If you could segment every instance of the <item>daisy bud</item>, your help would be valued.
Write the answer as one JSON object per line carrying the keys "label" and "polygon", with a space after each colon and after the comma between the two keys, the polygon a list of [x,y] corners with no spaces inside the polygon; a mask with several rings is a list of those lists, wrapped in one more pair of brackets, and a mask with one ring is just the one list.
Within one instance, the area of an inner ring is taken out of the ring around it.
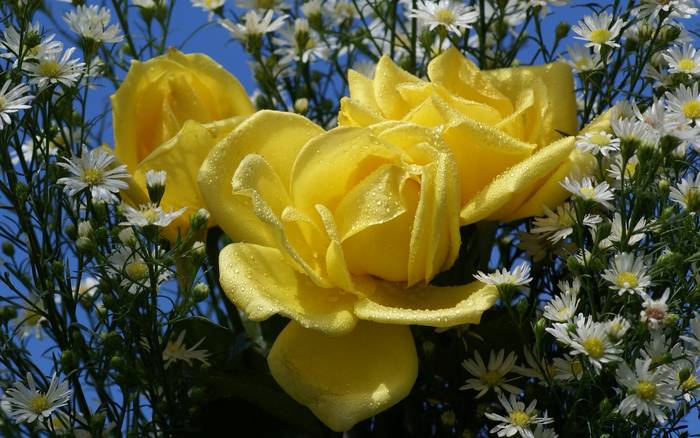
{"label": "daisy bud", "polygon": [[307,112],[308,108],[308,99],[304,98],[300,98],[295,100],[294,105],[294,109],[297,113],[301,114],[305,114]]}
{"label": "daisy bud", "polygon": [[67,349],[62,352],[60,360],[63,371],[67,373],[71,371],[75,368],[77,364],[76,357],[72,350]]}
{"label": "daisy bud", "polygon": [[11,305],[8,305],[0,307],[0,321],[4,322],[8,322],[12,320],[17,317],[17,311],[15,307]]}
{"label": "daisy bud", "polygon": [[2,246],[2,252],[6,255],[10,257],[14,256],[14,246],[12,242],[8,241],[3,241]]}
{"label": "daisy bud", "polygon": [[209,211],[203,208],[200,208],[197,212],[190,217],[191,226],[195,231],[200,230],[206,227],[210,217]]}
{"label": "daisy bud", "polygon": [[203,261],[206,256],[206,246],[204,242],[200,241],[197,241],[193,243],[191,250],[191,254],[193,258],[197,261]]}
{"label": "daisy bud", "polygon": [[687,368],[684,368],[679,371],[678,376],[680,382],[684,382],[688,380],[690,378],[691,374],[691,370]]}
{"label": "daisy bud", "polygon": [[146,172],[146,180],[147,190],[149,195],[149,199],[155,204],[159,204],[163,196],[165,189],[165,184],[167,175],[165,171],[150,170]]}
{"label": "daisy bud", "polygon": [[667,196],[670,191],[670,184],[668,180],[666,179],[660,179],[658,183],[658,188],[660,192],[663,196]]}
{"label": "daisy bud", "polygon": [[125,228],[121,230],[118,234],[119,241],[124,244],[126,245],[130,245],[136,242],[136,240],[133,229],[129,227],[130,228]]}
{"label": "daisy bud", "polygon": [[192,297],[195,302],[200,302],[206,299],[210,295],[210,290],[207,284],[200,282],[193,287],[192,292]]}
{"label": "daisy bud", "polygon": [[87,255],[91,253],[95,247],[94,242],[90,239],[86,237],[79,237],[76,241],[76,246],[79,253]]}
{"label": "daisy bud", "polygon": [[104,332],[99,335],[104,345],[105,349],[112,352],[116,350],[121,347],[122,343],[122,338],[117,332],[113,331],[107,331],[109,332]]}
{"label": "daisy bud", "polygon": [[443,412],[441,416],[441,422],[444,426],[449,427],[451,427],[455,425],[456,420],[456,416],[454,411],[452,410],[448,410],[444,412]]}
{"label": "daisy bud", "polygon": [[96,312],[98,317],[101,321],[105,321],[108,315],[108,313],[107,308],[103,305],[105,304],[98,304],[96,307]]}
{"label": "daisy bud", "polygon": [[76,231],[76,227],[74,224],[70,223],[66,224],[63,230],[66,236],[70,238],[71,240],[75,240],[78,237]]}
{"label": "daisy bud", "polygon": [[556,39],[560,40],[565,38],[568,34],[570,29],[570,27],[569,23],[561,21],[557,26],[555,30],[555,35]]}
{"label": "daisy bud", "polygon": [[118,355],[111,357],[109,364],[110,364],[110,368],[120,371],[124,370],[126,363],[125,359],[121,356]]}
{"label": "daisy bud", "polygon": [[83,221],[78,223],[78,236],[81,237],[89,237],[93,230],[90,222],[88,221]]}

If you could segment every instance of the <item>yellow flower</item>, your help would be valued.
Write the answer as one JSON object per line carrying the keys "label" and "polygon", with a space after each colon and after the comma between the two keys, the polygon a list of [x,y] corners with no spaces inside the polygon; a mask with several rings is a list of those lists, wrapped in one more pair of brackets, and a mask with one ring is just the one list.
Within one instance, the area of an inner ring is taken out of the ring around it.
{"label": "yellow flower", "polygon": [[[243,119],[254,112],[254,107],[238,80],[210,58],[202,54],[184,54],[171,48],[166,54],[144,62],[133,62],[123,83],[112,97],[113,119],[116,157],[127,166],[134,177],[126,196],[131,203],[138,204],[148,202],[145,173],[149,170],[165,170],[167,174],[167,187],[162,203],[166,210],[188,207],[190,214],[204,206],[195,181],[199,167],[212,146],[235,127]],[[170,237],[175,238],[178,227],[186,227],[188,214],[177,219],[168,229]]]}
{"label": "yellow flower", "polygon": [[[563,202],[569,195],[558,183],[573,169],[587,174],[595,162],[591,155],[579,152],[575,147],[577,124],[573,79],[568,65],[560,62],[541,66],[510,68],[482,72],[456,49],[452,48],[432,60],[428,67],[429,82],[422,80],[399,68],[387,56],[380,59],[373,80],[353,71],[349,73],[350,97],[343,98],[338,119],[341,126],[367,126],[387,120],[399,120],[439,129],[455,158],[460,181],[461,211],[460,216],[462,226],[483,220],[513,220],[542,214],[544,205],[551,208]],[[598,131],[610,129],[606,115],[585,130]]]}
{"label": "yellow flower", "polygon": [[430,279],[453,264],[459,250],[459,186],[453,153],[433,130],[410,123],[391,121],[367,127],[342,127],[326,132],[300,115],[262,110],[245,121],[211,150],[199,173],[199,187],[212,217],[234,241],[220,252],[221,283],[228,297],[253,320],[263,320],[277,313],[293,319],[275,341],[267,360],[273,376],[290,395],[308,407],[332,429],[340,431],[393,405],[408,394],[417,376],[417,358],[409,324],[443,327],[480,322],[481,314],[496,302],[496,288],[477,282],[462,286],[440,287],[429,285]]}

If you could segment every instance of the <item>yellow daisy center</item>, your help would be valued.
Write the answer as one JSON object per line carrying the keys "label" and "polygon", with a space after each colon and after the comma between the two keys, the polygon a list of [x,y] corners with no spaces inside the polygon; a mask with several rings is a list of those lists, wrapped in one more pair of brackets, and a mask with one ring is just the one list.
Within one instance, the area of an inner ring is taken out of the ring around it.
{"label": "yellow daisy center", "polygon": [[4,96],[0,96],[0,112],[4,110],[7,104],[7,100]]}
{"label": "yellow daisy center", "polygon": [[605,43],[609,40],[611,36],[611,32],[606,29],[597,29],[590,32],[589,40],[594,43],[601,44]]}
{"label": "yellow daisy center", "polygon": [[595,196],[595,189],[591,187],[581,187],[579,191],[582,197],[586,199],[593,199]]}
{"label": "yellow daisy center", "polygon": [[641,399],[646,401],[650,401],[654,399],[656,395],[656,385],[654,382],[647,380],[642,380],[638,382],[635,388],[635,394]]}
{"label": "yellow daisy center", "polygon": [[625,167],[625,173],[628,177],[632,177],[635,173],[636,171],[637,163],[635,162],[628,161]]}
{"label": "yellow daisy center", "polygon": [[558,220],[557,221],[560,226],[565,227],[569,227],[573,225],[573,220],[570,214],[566,213],[565,213],[558,216]]}
{"label": "yellow daisy center", "polygon": [[578,377],[576,376],[580,376],[583,372],[583,367],[579,360],[575,360],[570,363],[570,370],[572,375]]}
{"label": "yellow daisy center", "polygon": [[494,370],[490,370],[486,372],[481,376],[481,380],[487,384],[487,385],[492,387],[497,385],[501,381],[502,377],[500,373]]}
{"label": "yellow daisy center", "polygon": [[639,284],[637,276],[631,272],[626,271],[618,273],[616,280],[616,285],[627,288],[636,288]]}
{"label": "yellow daisy center", "polygon": [[685,391],[689,391],[697,388],[699,384],[695,376],[691,374],[691,376],[681,383],[681,388]]}
{"label": "yellow daisy center", "polygon": [[592,65],[589,58],[581,58],[575,62],[576,67],[580,70],[585,70],[589,69]]}
{"label": "yellow daisy center", "polygon": [[512,424],[519,426],[526,426],[530,423],[530,419],[531,419],[530,415],[525,412],[521,410],[517,410],[510,413],[509,415],[509,419]]}
{"label": "yellow daisy center", "polygon": [[682,58],[682,59],[678,61],[678,66],[679,70],[686,72],[692,72],[696,67],[696,63],[694,59],[688,58]]}
{"label": "yellow daisy center", "polygon": [[160,216],[159,212],[155,209],[151,208],[147,208],[149,209],[146,209],[141,212],[142,214],[149,224],[153,224],[154,223],[158,220]]}
{"label": "yellow daisy center", "polygon": [[448,8],[441,8],[436,11],[435,16],[436,20],[441,23],[449,25],[453,23],[455,18],[453,11]]}
{"label": "yellow daisy center", "polygon": [[682,108],[683,113],[685,117],[689,119],[693,119],[700,118],[700,100],[692,100],[685,103]]}
{"label": "yellow daisy center", "polygon": [[48,77],[55,77],[59,75],[61,71],[61,66],[56,60],[50,59],[42,60],[39,64],[39,72],[41,76]]}
{"label": "yellow daisy center", "polygon": [[135,261],[128,263],[125,267],[125,272],[129,278],[133,280],[137,280],[144,279],[148,274],[148,268],[146,264],[142,261]]}
{"label": "yellow daisy center", "polygon": [[83,170],[82,181],[89,185],[95,185],[101,183],[103,179],[103,173],[101,170],[94,168],[87,168]]}
{"label": "yellow daisy center", "polygon": [[593,337],[589,337],[582,342],[582,345],[589,356],[594,359],[599,359],[604,355],[605,351],[605,345],[603,341],[599,338]]}
{"label": "yellow daisy center", "polygon": [[610,140],[607,136],[600,133],[596,133],[596,134],[591,135],[588,140],[593,144],[599,146],[605,146],[609,144]]}
{"label": "yellow daisy center", "polygon": [[36,413],[40,413],[50,408],[51,404],[47,398],[43,394],[39,394],[32,398],[29,404],[32,411]]}

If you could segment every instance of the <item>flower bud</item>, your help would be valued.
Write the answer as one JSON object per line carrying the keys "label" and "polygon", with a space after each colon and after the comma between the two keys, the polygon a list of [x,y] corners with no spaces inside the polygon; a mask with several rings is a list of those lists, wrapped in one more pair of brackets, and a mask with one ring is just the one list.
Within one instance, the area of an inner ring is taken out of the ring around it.
{"label": "flower bud", "polygon": [[4,322],[8,322],[12,320],[17,317],[17,312],[16,308],[12,305],[8,305],[0,307],[0,321]]}
{"label": "flower bud", "polygon": [[301,114],[305,114],[307,112],[308,108],[308,99],[304,98],[300,98],[295,100],[294,105],[294,109],[297,113]]}
{"label": "flower bud", "polygon": [[83,221],[78,223],[78,236],[81,237],[90,237],[93,231],[91,223],[88,221]]}
{"label": "flower bud", "polygon": [[110,358],[110,363],[109,361],[110,368],[114,369],[115,370],[120,371],[124,370],[126,366],[126,362],[124,358],[123,357],[119,355],[115,355]]}
{"label": "flower bud", "polygon": [[76,227],[73,223],[69,223],[65,225],[64,229],[63,229],[66,236],[72,240],[74,240],[78,237],[76,231]]}
{"label": "flower bud", "polygon": [[658,185],[659,192],[664,196],[668,195],[670,191],[670,184],[668,180],[664,178],[659,180]]}
{"label": "flower bud", "polygon": [[8,241],[3,241],[2,246],[2,252],[6,255],[10,257],[14,256],[14,246],[12,242]]}
{"label": "flower bud", "polygon": [[118,233],[118,237],[120,242],[125,245],[131,245],[135,243],[136,242],[136,238],[134,234],[134,232],[132,228],[128,227],[123,229]]}
{"label": "flower bud", "polygon": [[85,255],[90,255],[95,248],[94,242],[90,239],[86,237],[79,237],[76,242],[76,246],[79,253]]}
{"label": "flower bud", "polygon": [[195,241],[192,246],[190,253],[193,259],[197,262],[201,262],[206,256],[206,244],[201,241]]}
{"label": "flower bud", "polygon": [[456,415],[454,411],[452,410],[445,410],[447,411],[443,412],[440,418],[443,425],[447,427],[451,427],[455,425],[456,421]]}
{"label": "flower bud", "polygon": [[66,348],[61,354],[60,360],[62,368],[64,372],[69,372],[76,368],[77,360],[75,355],[72,350]]}
{"label": "flower bud", "polygon": [[206,227],[210,217],[209,211],[203,208],[200,208],[197,212],[190,217],[190,221],[192,229],[196,231],[196,230],[200,230]]}
{"label": "flower bud", "polygon": [[555,35],[556,39],[560,40],[565,38],[568,34],[570,29],[570,27],[569,23],[562,21],[557,26],[555,30]]}
{"label": "flower bud", "polygon": [[146,180],[147,190],[149,195],[149,199],[155,204],[159,204],[162,198],[165,191],[165,184],[167,175],[165,171],[150,170],[146,172]]}
{"label": "flower bud", "polygon": [[192,297],[195,302],[200,302],[204,300],[208,297],[210,293],[210,289],[207,284],[202,282],[198,282],[200,283],[195,284],[192,290]]}

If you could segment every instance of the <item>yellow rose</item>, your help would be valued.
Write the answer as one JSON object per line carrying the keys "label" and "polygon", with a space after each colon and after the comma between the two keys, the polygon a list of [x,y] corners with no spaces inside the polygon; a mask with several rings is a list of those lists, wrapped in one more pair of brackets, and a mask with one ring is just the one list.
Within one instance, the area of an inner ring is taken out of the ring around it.
{"label": "yellow rose", "polygon": [[[148,202],[145,174],[149,170],[165,170],[167,174],[167,188],[161,204],[167,209],[187,207],[191,213],[204,206],[196,186],[196,176],[200,166],[213,144],[222,138],[247,116],[254,112],[254,107],[238,80],[210,58],[202,54],[184,54],[171,48],[166,54],[144,62],[133,62],[123,83],[112,97],[113,121],[116,157],[127,166],[133,178],[126,196],[130,202],[137,205]],[[178,227],[187,227],[187,213],[167,229],[166,236],[174,239]]]}
{"label": "yellow rose", "polygon": [[299,115],[262,110],[245,121],[214,147],[203,164],[198,178],[201,192],[213,218],[234,241],[220,252],[221,285],[230,299],[253,320],[263,320],[277,313],[293,319],[275,341],[267,360],[273,376],[290,395],[309,408],[332,429],[340,431],[393,405],[408,394],[417,376],[417,358],[409,324],[443,327],[480,322],[481,314],[496,302],[497,289],[477,282],[462,286],[438,287],[427,284],[439,272],[450,267],[459,253],[459,186],[453,153],[433,130],[406,122],[389,121],[366,128],[344,126],[327,132]]}
{"label": "yellow rose", "polygon": [[[572,74],[568,65],[560,62],[541,66],[510,68],[482,72],[456,49],[452,48],[432,60],[428,67],[429,82],[422,80],[399,68],[387,57],[381,57],[373,80],[353,71],[349,73],[350,97],[343,98],[338,118],[340,126],[368,126],[387,120],[399,120],[439,129],[455,158],[460,181],[461,211],[460,216],[462,226],[483,220],[513,220],[542,214],[544,205],[552,207],[564,201],[569,195],[558,183],[573,169],[586,174],[595,163],[592,156],[575,150],[575,136],[577,132],[576,106]],[[585,129],[595,132],[609,129],[607,115]]]}

